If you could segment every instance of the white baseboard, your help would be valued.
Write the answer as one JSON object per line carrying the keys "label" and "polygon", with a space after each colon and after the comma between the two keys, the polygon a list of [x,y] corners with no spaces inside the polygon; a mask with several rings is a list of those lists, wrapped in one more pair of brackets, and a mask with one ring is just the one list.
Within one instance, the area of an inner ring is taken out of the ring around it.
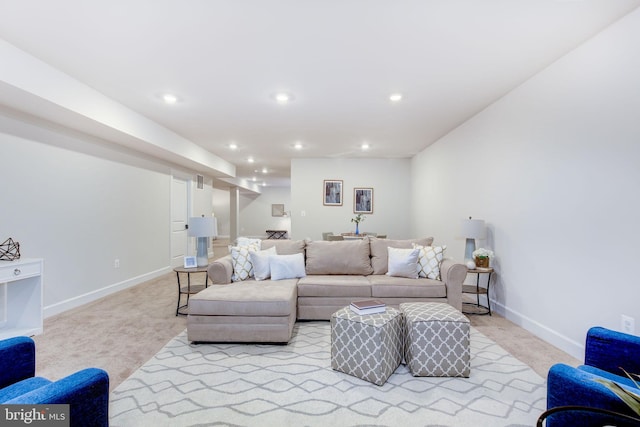
{"label": "white baseboard", "polygon": [[547,326],[507,307],[497,301],[491,299],[491,304],[492,310],[521,327],[532,333],[543,340],[555,346],[579,360],[584,360],[584,343],[577,342],[561,334]]}
{"label": "white baseboard", "polygon": [[44,307],[44,317],[46,318],[58,314],[94,301],[111,294],[131,287],[163,275],[172,271],[171,267],[166,267],[161,269],[128,279],[82,295],[77,296],[55,304]]}

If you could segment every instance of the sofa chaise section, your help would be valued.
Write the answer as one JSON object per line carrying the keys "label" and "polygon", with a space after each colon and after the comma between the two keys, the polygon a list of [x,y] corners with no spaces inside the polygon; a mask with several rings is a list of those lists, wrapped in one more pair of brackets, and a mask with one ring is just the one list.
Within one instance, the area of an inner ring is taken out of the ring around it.
{"label": "sofa chaise section", "polygon": [[[208,270],[208,276],[212,285],[190,298],[187,322],[188,340],[196,342],[288,342],[291,337],[296,318],[297,308],[297,279],[257,281],[253,279],[236,282],[232,282],[233,268],[232,258],[228,255],[210,264]],[[304,253],[305,242],[301,240],[264,240],[261,249],[276,247],[277,254],[286,255]]]}
{"label": "sofa chaise section", "polygon": [[291,337],[296,318],[297,288],[297,279],[276,281],[260,281],[250,280],[222,285],[210,286],[189,299],[189,314],[187,320],[188,340],[196,342],[202,341],[209,342],[288,342]]}

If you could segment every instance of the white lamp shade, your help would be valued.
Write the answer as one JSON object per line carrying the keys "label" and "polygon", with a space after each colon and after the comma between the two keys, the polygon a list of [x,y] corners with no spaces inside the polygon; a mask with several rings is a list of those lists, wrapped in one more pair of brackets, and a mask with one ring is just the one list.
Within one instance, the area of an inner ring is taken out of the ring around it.
{"label": "white lamp shade", "polygon": [[462,237],[476,239],[483,239],[486,235],[486,231],[485,224],[484,220],[470,219],[462,220],[461,226],[462,232]]}
{"label": "white lamp shade", "polygon": [[216,218],[212,217],[190,217],[189,222],[188,235],[194,237],[211,237],[217,235],[217,223]]}

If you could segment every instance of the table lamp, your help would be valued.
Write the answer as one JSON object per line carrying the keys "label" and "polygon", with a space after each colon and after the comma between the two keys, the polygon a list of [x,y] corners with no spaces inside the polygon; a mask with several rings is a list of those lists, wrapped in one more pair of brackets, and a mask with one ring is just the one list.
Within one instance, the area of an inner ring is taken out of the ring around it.
{"label": "table lamp", "polygon": [[205,267],[208,263],[208,238],[217,235],[217,222],[215,217],[190,217],[189,222],[188,235],[197,238],[197,267]]}
{"label": "table lamp", "polygon": [[481,239],[485,238],[485,224],[484,220],[480,220],[472,219],[470,216],[469,219],[462,220],[461,227],[462,231],[462,235],[466,238],[465,251],[465,261],[473,260],[473,253],[476,249],[476,239]]}

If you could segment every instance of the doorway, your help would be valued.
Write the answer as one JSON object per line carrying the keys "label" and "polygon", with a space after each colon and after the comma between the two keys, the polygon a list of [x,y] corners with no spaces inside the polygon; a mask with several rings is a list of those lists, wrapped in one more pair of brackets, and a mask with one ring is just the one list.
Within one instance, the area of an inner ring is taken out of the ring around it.
{"label": "doorway", "polygon": [[172,179],[171,202],[171,267],[182,266],[183,262],[184,256],[188,255],[188,237],[187,228],[189,211],[190,190],[190,180],[182,179],[174,176]]}

